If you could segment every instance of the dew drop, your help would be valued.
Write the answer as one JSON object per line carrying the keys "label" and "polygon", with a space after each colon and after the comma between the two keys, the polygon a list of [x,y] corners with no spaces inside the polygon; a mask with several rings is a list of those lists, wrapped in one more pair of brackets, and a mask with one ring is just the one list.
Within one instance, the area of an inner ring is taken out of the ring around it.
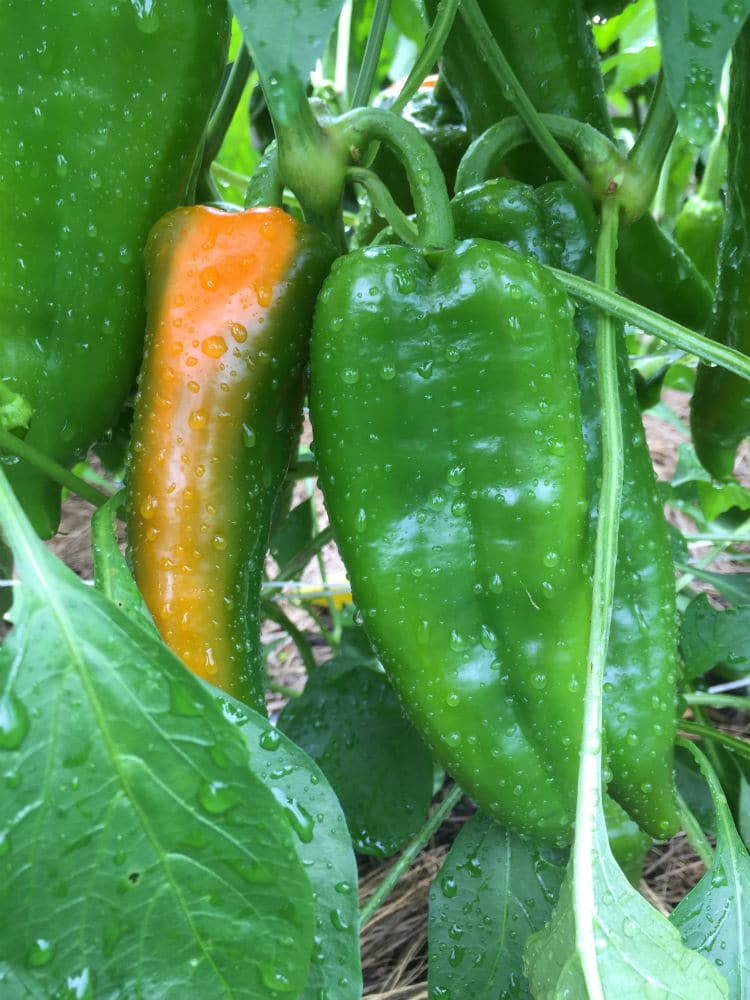
{"label": "dew drop", "polygon": [[204,339],[201,344],[201,350],[204,355],[213,358],[219,358],[223,356],[228,349],[225,339],[219,335],[212,335]]}
{"label": "dew drop", "polygon": [[259,742],[260,746],[267,751],[275,751],[282,745],[282,737],[279,731],[274,728],[269,728],[260,735]]}
{"label": "dew drop", "polygon": [[15,750],[20,746],[27,734],[29,727],[29,718],[25,707],[18,697],[12,692],[9,691],[0,696],[0,749]]}

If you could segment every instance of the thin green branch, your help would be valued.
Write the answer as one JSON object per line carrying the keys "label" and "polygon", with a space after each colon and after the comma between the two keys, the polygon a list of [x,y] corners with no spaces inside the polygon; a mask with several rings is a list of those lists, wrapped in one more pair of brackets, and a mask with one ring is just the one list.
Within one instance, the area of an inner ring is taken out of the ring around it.
{"label": "thin green branch", "polygon": [[548,268],[574,297],[590,303],[618,318],[641,328],[669,343],[710,363],[716,364],[750,381],[750,358],[737,350],[711,340],[686,327],[594,283],[564,271],[552,267]]}
{"label": "thin green branch", "polygon": [[391,0],[377,0],[363,57],[352,98],[350,107],[360,107],[368,104],[376,75],[381,51],[390,13]]}
{"label": "thin green branch", "polygon": [[281,608],[273,601],[265,598],[261,603],[262,612],[267,618],[274,622],[286,632],[296,647],[308,673],[314,672],[317,668],[317,663],[313,654],[311,645],[300,629],[296,626]]}
{"label": "thin green branch", "polygon": [[744,741],[704,723],[695,723],[684,720],[680,720],[678,727],[681,731],[692,734],[722,745],[736,752],[747,759],[750,759],[750,743]]}
{"label": "thin green branch", "polygon": [[461,15],[478,51],[478,55],[486,61],[501,87],[509,92],[509,96],[540,149],[555,167],[563,178],[576,184],[585,186],[585,180],[576,166],[541,121],[537,112],[498,44],[494,39],[480,8],[477,0],[462,0],[460,8]]}
{"label": "thin green branch", "polygon": [[110,498],[70,471],[8,431],[0,429],[0,450],[13,454],[32,465],[51,479],[96,507],[100,507]]}
{"label": "thin green branch", "polygon": [[676,791],[676,797],[679,808],[683,830],[685,831],[688,842],[707,868],[712,865],[714,853],[697,820],[680,793]]}
{"label": "thin green branch", "polygon": [[400,92],[391,106],[392,111],[400,113],[418,90],[427,75],[431,73],[442,52],[453,25],[459,4],[459,0],[440,0],[433,23],[426,35],[425,43]]}
{"label": "thin green branch", "polygon": [[405,849],[373,894],[362,907],[360,913],[360,923],[363,928],[385,900],[433,835],[451,813],[462,797],[463,793],[459,787],[455,786]]}

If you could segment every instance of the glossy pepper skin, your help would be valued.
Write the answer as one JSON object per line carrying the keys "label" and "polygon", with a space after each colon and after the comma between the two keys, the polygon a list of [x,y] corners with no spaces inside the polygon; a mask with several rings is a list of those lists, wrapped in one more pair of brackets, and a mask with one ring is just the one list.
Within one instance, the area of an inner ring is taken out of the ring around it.
{"label": "glossy pepper skin", "polygon": [[586,527],[586,470],[576,374],[573,308],[563,291],[536,265],[497,243],[470,239],[427,260],[416,250],[391,245],[357,251],[337,261],[317,303],[312,340],[310,406],[315,453],[328,512],[367,631],[407,710],[440,761],[481,805],[513,830],[547,841],[568,841],[574,817],[590,608]]}
{"label": "glossy pepper skin", "polygon": [[[226,0],[182,0],[154,4],[93,0],[70,3],[31,3],[8,0],[0,13],[0,128],[6,153],[0,160],[0,374],[9,388],[26,397],[34,409],[26,441],[66,467],[83,457],[88,447],[110,427],[134,383],[141,355],[145,321],[142,253],[150,226],[184,199],[208,116],[220,85],[229,38],[229,15]],[[4,469],[39,534],[48,537],[58,529],[61,487],[29,465],[7,457]]]}
{"label": "glossy pepper skin", "polygon": [[724,215],[724,203],[717,199],[708,200],[696,195],[686,201],[675,223],[675,239],[700,271],[711,287],[715,286],[718,270],[718,254]]}
{"label": "glossy pepper skin", "polygon": [[[727,178],[724,228],[721,239],[715,304],[706,333],[711,338],[750,355],[750,24],[746,23],[733,46],[728,107],[727,136]],[[717,479],[732,477],[738,444],[750,434],[750,383],[718,367],[711,367],[701,363],[698,369],[695,389],[691,402],[691,432],[696,452],[702,464]]]}
{"label": "glossy pepper skin", "polygon": [[152,229],[146,251],[148,283],[148,335],[135,409],[129,481],[129,546],[135,577],[163,639],[193,672],[258,710],[264,712],[264,687],[259,632],[260,585],[274,499],[282,482],[300,424],[304,373],[315,297],[331,261],[329,245],[314,230],[273,207],[231,214],[204,207],[175,209]]}
{"label": "glossy pepper skin", "polygon": [[[493,35],[538,112],[557,113],[590,124],[610,138],[612,133],[598,57],[591,30],[578,0],[532,0],[522,3],[512,0],[478,0]],[[623,293],[650,308],[695,329],[702,329],[711,310],[712,290],[684,252],[648,214],[620,230],[617,257],[618,284]],[[459,15],[441,57],[441,68],[474,138],[507,115],[517,114],[515,108],[509,104],[489,67],[477,57],[476,47]],[[509,160],[512,175],[534,186],[557,176],[536,148],[530,145]],[[429,0],[428,9],[434,13],[436,0]]]}
{"label": "glossy pepper skin", "polygon": [[[608,791],[651,836],[661,839],[674,835],[679,825],[673,779],[673,748],[676,731],[677,642],[674,574],[670,543],[629,366],[624,335],[618,339],[618,366],[625,471],[622,495],[614,601],[605,674],[604,719],[608,768],[611,773]],[[542,263],[594,280],[597,221],[587,194],[566,182],[552,182],[536,189],[508,179],[496,179],[461,194],[452,203],[457,236],[493,238]],[[577,358],[587,470],[587,491],[590,503],[589,554],[593,554],[602,457],[596,354],[596,309],[579,305],[575,321],[579,337]]]}

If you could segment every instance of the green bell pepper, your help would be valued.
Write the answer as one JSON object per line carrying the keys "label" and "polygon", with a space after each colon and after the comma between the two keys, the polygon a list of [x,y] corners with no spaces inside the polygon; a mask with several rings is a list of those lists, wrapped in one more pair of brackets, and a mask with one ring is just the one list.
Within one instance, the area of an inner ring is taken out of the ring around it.
{"label": "green bell pepper", "polygon": [[[733,46],[729,92],[727,133],[727,188],[724,225],[721,238],[715,303],[706,335],[750,355],[750,24],[746,23]],[[691,432],[698,457],[706,469],[719,480],[732,477],[738,444],[750,434],[750,383],[726,370],[700,363],[691,404]]]}
{"label": "green bell pepper", "polygon": [[[674,576],[669,539],[630,370],[623,335],[618,339],[618,371],[626,469],[622,498],[614,602],[605,675],[604,720],[611,794],[649,834],[657,838],[671,836],[679,825],[673,781],[673,750],[676,722],[677,643]],[[593,280],[597,221],[590,201],[584,191],[566,182],[552,182],[535,190],[514,180],[496,179],[457,195],[452,204],[457,236],[495,239],[538,261]],[[575,323],[579,338],[577,357],[589,503],[589,553],[593,551],[602,456],[595,345],[596,310],[588,306],[577,307]]]}
{"label": "green bell pepper", "polygon": [[[590,124],[608,138],[612,135],[598,55],[590,27],[579,3],[568,0],[533,0],[520,4],[513,0],[480,0],[480,6],[489,28],[537,111],[557,114]],[[617,257],[618,287],[636,301],[683,324],[699,329],[707,323],[712,301],[711,288],[681,248],[647,214],[620,230]],[[475,138],[504,117],[517,114],[487,63],[478,58],[474,41],[459,17],[454,25],[441,59],[441,70]],[[534,185],[558,176],[536,147],[530,146],[513,153],[508,162],[512,176]],[[427,5],[434,11],[436,0]]]}
{"label": "green bell pepper", "polygon": [[[7,388],[25,397],[33,410],[25,442],[69,468],[113,422],[133,385],[141,355],[144,326],[142,253],[150,226],[164,213],[185,199],[202,136],[225,66],[230,20],[226,0],[179,0],[165,5],[119,2],[32,3],[10,0],[0,13],[0,127],[8,153],[0,161],[1,240],[0,245],[0,377]],[[61,487],[29,464],[6,455],[4,469],[37,531],[45,537],[55,533],[59,520]]]}

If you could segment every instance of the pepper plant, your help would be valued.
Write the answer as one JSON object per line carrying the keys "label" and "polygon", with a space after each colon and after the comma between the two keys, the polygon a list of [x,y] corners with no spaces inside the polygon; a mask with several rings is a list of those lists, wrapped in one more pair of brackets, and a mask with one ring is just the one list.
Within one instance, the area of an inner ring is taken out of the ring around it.
{"label": "pepper plant", "polygon": [[[364,995],[359,934],[459,802],[466,819],[431,887],[427,925],[428,979],[420,996],[715,1000],[750,996],[749,744],[726,726],[722,710],[748,719],[750,592],[742,570],[750,504],[743,442],[750,433],[750,0],[724,5],[679,0],[426,0],[211,0],[23,5],[11,0],[0,15],[3,234],[0,268],[0,604],[6,618],[0,656],[0,998],[356,998]],[[638,892],[647,851],[684,835],[707,871],[669,914]],[[53,554],[63,490],[91,503],[92,588]],[[684,437],[671,481],[658,483],[643,430],[642,409],[675,425]],[[303,691],[279,685],[265,618],[289,635],[307,672]],[[316,598],[300,576],[334,540],[346,569],[343,599],[324,571]],[[360,908],[357,857],[397,858]],[[689,427],[670,406],[665,389],[690,399]],[[318,480],[329,523],[321,528],[308,489]],[[267,694],[276,691],[286,704],[269,719]],[[700,560],[687,543],[710,544]]]}

